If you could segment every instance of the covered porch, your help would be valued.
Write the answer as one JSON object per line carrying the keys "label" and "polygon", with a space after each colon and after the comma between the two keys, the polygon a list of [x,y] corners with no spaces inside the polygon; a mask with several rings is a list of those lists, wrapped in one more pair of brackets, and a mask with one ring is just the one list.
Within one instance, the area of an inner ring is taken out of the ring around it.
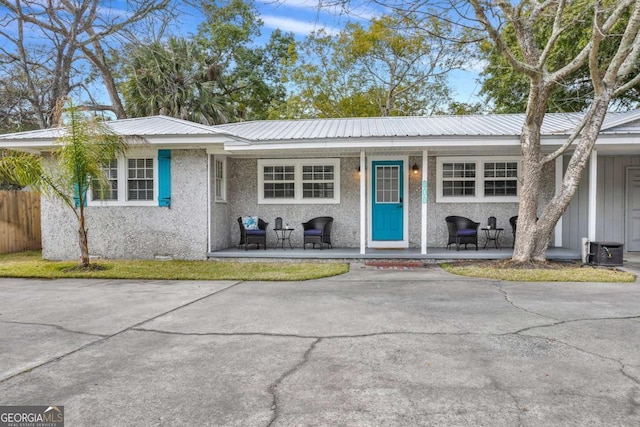
{"label": "covered porch", "polygon": [[[486,260],[507,259],[512,256],[513,248],[491,249],[470,249],[457,251],[453,249],[439,248],[427,248],[427,254],[422,253],[421,248],[378,249],[368,248],[362,254],[359,248],[307,249],[298,248],[290,249],[251,249],[247,250],[234,248],[230,248],[207,253],[209,259],[265,259],[298,260],[302,259],[317,260],[390,260],[416,260],[433,261],[458,260]],[[547,256],[549,260],[581,260],[580,251],[571,249],[554,247],[548,249]]]}

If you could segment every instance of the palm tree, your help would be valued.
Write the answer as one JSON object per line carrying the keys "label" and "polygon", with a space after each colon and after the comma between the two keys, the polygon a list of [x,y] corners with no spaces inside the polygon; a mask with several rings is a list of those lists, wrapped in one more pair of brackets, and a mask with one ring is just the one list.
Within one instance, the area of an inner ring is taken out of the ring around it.
{"label": "palm tree", "polygon": [[126,77],[121,86],[126,105],[127,114],[131,117],[142,117],[160,114],[209,125],[227,122],[229,117],[228,109],[219,95],[218,84],[219,72],[215,64],[208,64],[205,51],[197,43],[181,38],[172,38],[165,44],[157,42],[147,46],[141,46],[132,53],[129,64],[125,66]]}
{"label": "palm tree", "polygon": [[58,139],[56,146],[51,152],[50,160],[34,154],[24,152],[10,151],[0,159],[0,177],[30,188],[41,193],[46,197],[59,200],[73,212],[78,222],[78,234],[80,253],[80,267],[85,268],[89,266],[89,252],[85,213],[87,191],[93,180],[95,188],[108,189],[109,183],[103,168],[111,160],[127,151],[127,145],[122,138],[114,134],[102,123],[93,118],[82,116],[71,102],[63,119],[67,126],[62,137]]}

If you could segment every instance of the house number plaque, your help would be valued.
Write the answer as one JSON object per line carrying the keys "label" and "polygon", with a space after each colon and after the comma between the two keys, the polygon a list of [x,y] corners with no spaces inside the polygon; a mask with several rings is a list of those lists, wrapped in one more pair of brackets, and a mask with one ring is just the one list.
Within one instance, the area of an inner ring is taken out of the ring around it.
{"label": "house number plaque", "polygon": [[422,183],[422,204],[426,204],[427,202],[427,180],[423,180]]}

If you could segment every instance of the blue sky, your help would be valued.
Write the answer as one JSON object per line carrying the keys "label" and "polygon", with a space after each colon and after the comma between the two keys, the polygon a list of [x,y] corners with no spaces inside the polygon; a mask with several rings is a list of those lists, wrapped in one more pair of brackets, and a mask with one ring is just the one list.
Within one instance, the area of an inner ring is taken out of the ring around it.
{"label": "blue sky", "polygon": [[[255,4],[260,13],[260,17],[264,23],[265,33],[277,28],[287,32],[293,32],[297,37],[302,38],[315,30],[323,29],[329,33],[338,33],[346,22],[352,21],[365,23],[372,18],[380,15],[380,8],[374,9],[372,5],[364,5],[355,7],[347,13],[338,7],[328,7],[318,8],[319,0],[255,0]],[[185,10],[187,22],[182,24],[187,31],[190,23],[197,22],[198,14],[194,9],[193,12]]]}

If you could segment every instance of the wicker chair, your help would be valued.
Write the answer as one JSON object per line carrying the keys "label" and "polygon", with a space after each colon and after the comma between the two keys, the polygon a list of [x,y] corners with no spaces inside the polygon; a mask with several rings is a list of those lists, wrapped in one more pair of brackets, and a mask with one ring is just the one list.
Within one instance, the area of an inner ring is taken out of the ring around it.
{"label": "wicker chair", "polygon": [[331,239],[331,230],[333,221],[333,217],[316,217],[302,224],[304,232],[304,238],[303,249],[306,249],[306,244],[313,244],[314,249],[316,244],[320,244],[320,249],[323,249],[324,244],[327,244],[329,248],[332,248]]}
{"label": "wicker chair", "polygon": [[445,219],[447,224],[449,237],[448,237],[447,250],[451,244],[456,244],[456,250],[460,250],[460,245],[464,244],[466,250],[468,244],[474,244],[477,251],[478,247],[478,228],[480,224],[464,217],[456,216],[449,216]]}
{"label": "wicker chair", "polygon": [[516,232],[517,226],[517,222],[518,216],[516,215],[517,216],[512,216],[509,220],[509,222],[512,228],[513,240],[515,245]]}
{"label": "wicker chair", "polygon": [[268,223],[258,218],[258,230],[246,230],[241,217],[238,217],[237,221],[239,225],[241,235],[239,244],[238,245],[238,249],[244,245],[245,250],[248,250],[248,245],[252,244],[256,244],[259,250],[260,245],[263,245],[263,249],[266,250],[266,231]]}

